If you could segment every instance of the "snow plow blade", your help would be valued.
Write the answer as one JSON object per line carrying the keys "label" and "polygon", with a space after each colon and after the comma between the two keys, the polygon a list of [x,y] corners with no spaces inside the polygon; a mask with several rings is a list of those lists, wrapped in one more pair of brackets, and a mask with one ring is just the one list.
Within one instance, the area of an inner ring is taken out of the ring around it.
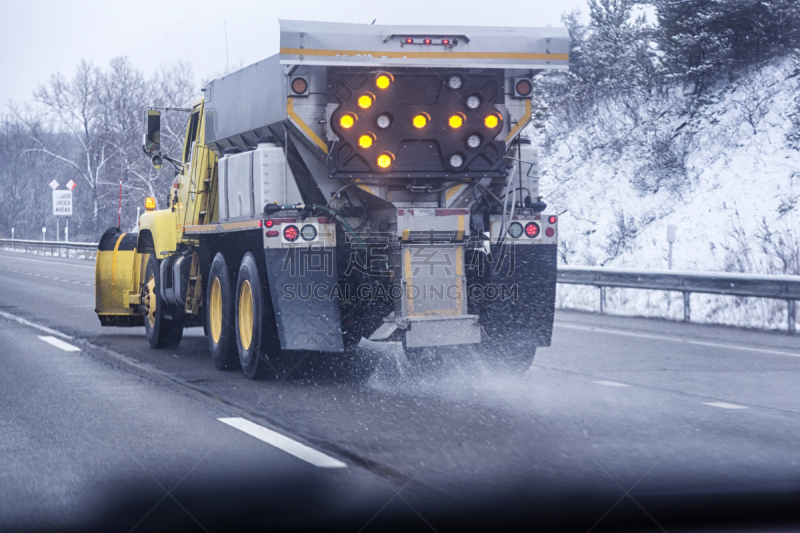
{"label": "snow plow blade", "polygon": [[109,228],[99,241],[96,262],[96,310],[102,326],[144,326],[144,317],[140,312],[141,302],[140,293],[141,279],[149,254],[138,254],[136,249],[138,233],[122,233],[119,228]]}

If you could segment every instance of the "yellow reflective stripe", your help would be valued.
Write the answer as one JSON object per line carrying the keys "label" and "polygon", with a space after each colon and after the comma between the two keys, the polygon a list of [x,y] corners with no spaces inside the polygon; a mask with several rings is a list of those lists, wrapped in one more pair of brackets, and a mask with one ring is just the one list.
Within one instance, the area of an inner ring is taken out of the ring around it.
{"label": "yellow reflective stripe", "polygon": [[403,241],[407,241],[409,238],[410,232],[411,231],[407,228],[403,230],[402,235],[402,239]]}
{"label": "yellow reflective stripe", "polygon": [[118,249],[123,238],[127,233],[122,233],[120,237],[116,241],[112,257],[112,270],[111,274],[112,288],[112,292],[115,291],[116,281],[116,271],[117,257]]}
{"label": "yellow reflective stripe", "polygon": [[454,186],[447,190],[445,195],[446,197],[446,202],[449,202],[452,196],[458,192],[460,192],[467,185],[463,184],[459,184],[459,185]]}
{"label": "yellow reflective stripe", "polygon": [[[465,219],[464,215],[458,215],[458,223],[457,240],[459,240],[463,239],[465,226]],[[457,274],[460,275],[462,274]]]}
{"label": "yellow reflective stripe", "polygon": [[328,151],[328,148],[326,144],[297,114],[294,110],[294,98],[289,97],[287,100],[287,115],[322,149],[327,155]]}
{"label": "yellow reflective stripe", "polygon": [[459,277],[463,275],[463,246],[459,246],[456,250],[456,276]]}
{"label": "yellow reflective stripe", "polygon": [[[378,196],[373,189],[371,189],[368,185],[362,184],[358,184],[357,187],[373,195]],[[360,183],[361,181],[362,180],[357,178],[355,181],[356,183]]]}
{"label": "yellow reflective stripe", "polygon": [[490,52],[425,52],[403,51],[379,51],[314,49],[292,48],[287,47],[279,49],[282,55],[295,55],[329,57],[342,56],[371,56],[375,58],[439,59],[500,59],[523,60],[544,60],[569,61],[569,54],[549,54],[516,52],[512,53]]}
{"label": "yellow reflective stripe", "polygon": [[408,309],[408,316],[415,316],[414,311],[412,287],[412,280],[411,257],[410,248],[406,248],[404,255],[404,266],[406,286],[406,294]]}
{"label": "yellow reflective stripe", "polygon": [[531,100],[526,98],[525,103],[525,112],[524,117],[519,120],[517,124],[511,130],[508,135],[506,139],[506,143],[510,142],[525,125],[531,120],[532,109]]}

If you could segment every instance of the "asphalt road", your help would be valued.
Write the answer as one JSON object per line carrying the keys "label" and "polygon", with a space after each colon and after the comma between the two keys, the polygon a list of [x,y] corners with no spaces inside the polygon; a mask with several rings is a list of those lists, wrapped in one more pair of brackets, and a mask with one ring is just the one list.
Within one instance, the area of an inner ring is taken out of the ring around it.
{"label": "asphalt road", "polygon": [[[363,355],[379,362],[371,378],[356,378],[340,360],[307,358],[287,377],[247,381],[239,371],[218,372],[213,366],[200,328],[188,329],[178,350],[150,350],[142,328],[101,328],[94,312],[93,263],[0,251],[0,530],[110,528],[115,530],[268,528],[340,526],[344,529],[516,529],[522,525],[575,530],[631,528],[658,531],[723,524],[791,531],[800,529],[800,337],[777,333],[558,311],[552,347],[539,350],[532,368],[518,379],[498,376],[468,349],[435,371],[420,374],[407,367],[397,346],[368,346]],[[220,420],[244,419],[267,432],[268,444]],[[51,336],[81,351],[66,351],[39,338]]]}

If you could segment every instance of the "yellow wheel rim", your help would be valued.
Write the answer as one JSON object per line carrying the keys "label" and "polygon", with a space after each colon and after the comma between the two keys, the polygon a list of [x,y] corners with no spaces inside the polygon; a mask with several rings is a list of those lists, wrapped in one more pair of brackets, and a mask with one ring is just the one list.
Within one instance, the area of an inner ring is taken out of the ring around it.
{"label": "yellow wheel rim", "polygon": [[212,282],[209,298],[210,327],[212,339],[214,343],[218,343],[221,337],[222,323],[222,307],[221,286],[219,278],[214,278]]}
{"label": "yellow wheel rim", "polygon": [[157,299],[155,295],[155,281],[154,274],[151,273],[146,284],[146,292],[145,303],[147,311],[147,319],[151,329],[155,327],[156,319],[156,303]]}
{"label": "yellow wheel rim", "polygon": [[239,311],[238,315],[239,321],[239,333],[242,346],[245,350],[249,350],[251,345],[253,332],[253,303],[252,290],[249,281],[245,280],[240,288],[239,301]]}

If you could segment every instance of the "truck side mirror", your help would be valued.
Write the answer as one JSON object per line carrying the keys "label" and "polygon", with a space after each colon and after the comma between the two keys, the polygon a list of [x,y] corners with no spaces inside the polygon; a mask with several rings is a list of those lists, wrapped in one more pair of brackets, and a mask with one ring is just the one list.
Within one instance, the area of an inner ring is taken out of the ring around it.
{"label": "truck side mirror", "polygon": [[156,153],[160,152],[160,111],[154,110],[147,110],[146,115],[146,130],[144,142],[144,149],[149,153]]}

